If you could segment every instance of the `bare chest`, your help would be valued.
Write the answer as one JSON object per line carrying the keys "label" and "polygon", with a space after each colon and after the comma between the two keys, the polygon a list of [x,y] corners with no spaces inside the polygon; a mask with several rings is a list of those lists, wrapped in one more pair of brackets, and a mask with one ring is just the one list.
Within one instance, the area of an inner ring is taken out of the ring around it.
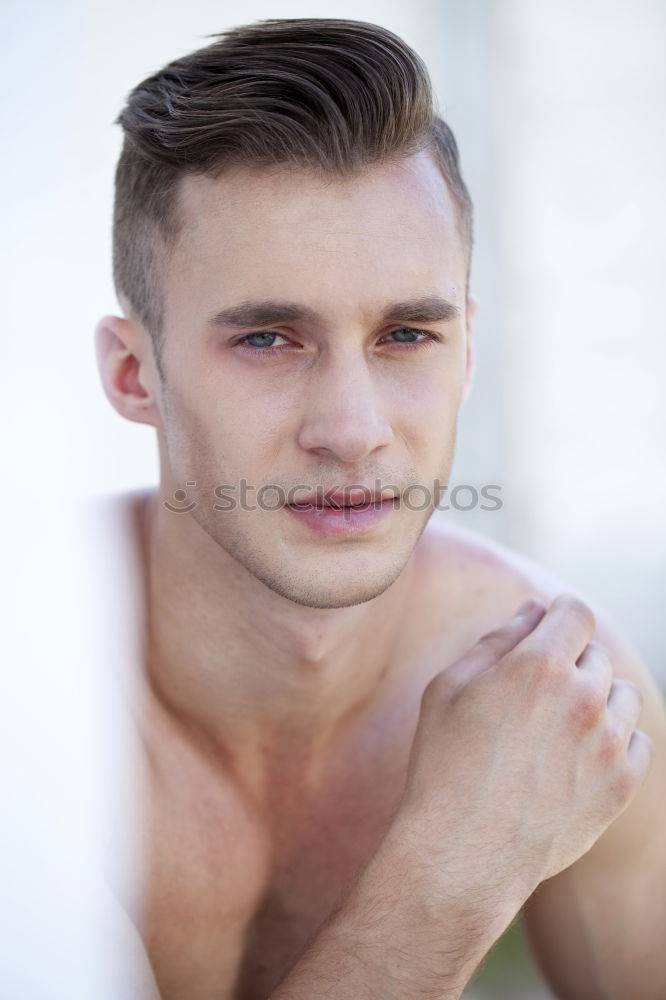
{"label": "bare chest", "polygon": [[247,928],[242,958],[239,968],[234,1000],[264,1000],[282,979],[332,912],[344,899],[348,891],[376,852],[394,814],[402,789],[400,778],[385,772],[371,784],[357,777],[344,788],[331,788],[330,798],[307,806],[282,830],[274,830],[272,865],[264,894]]}
{"label": "bare chest", "polygon": [[338,770],[314,797],[292,798],[282,814],[258,816],[240,799],[203,783],[166,790],[155,786],[149,791],[146,830],[146,868],[144,940],[164,1000],[265,1000],[279,983],[375,853],[389,825],[403,789],[409,746],[395,746],[383,753],[368,753],[354,768]]}

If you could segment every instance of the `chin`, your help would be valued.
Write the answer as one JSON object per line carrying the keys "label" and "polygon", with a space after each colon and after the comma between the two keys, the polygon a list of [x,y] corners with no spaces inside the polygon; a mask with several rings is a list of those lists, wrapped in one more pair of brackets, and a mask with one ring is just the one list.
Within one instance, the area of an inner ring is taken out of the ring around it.
{"label": "chin", "polygon": [[285,588],[272,587],[272,589],[281,596],[301,606],[319,609],[332,609],[349,607],[366,603],[381,595],[395,582],[395,576],[382,583],[374,586],[366,584],[361,588],[356,586],[343,585],[337,588],[329,586],[325,587]]}
{"label": "chin", "polygon": [[[349,607],[366,603],[381,595],[398,579],[408,560],[408,553],[407,558],[397,559],[387,565],[386,560],[377,558],[372,566],[336,567],[322,563],[305,573],[302,566],[295,566],[291,573],[284,564],[279,572],[274,572],[274,566],[261,572],[256,564],[251,570],[256,578],[276,594],[298,605],[320,609],[331,609]],[[367,555],[362,562],[367,563]]]}
{"label": "chin", "polygon": [[245,533],[225,533],[224,537],[217,537],[216,541],[252,579],[258,581],[275,594],[297,605],[319,609],[335,609],[364,604],[383,594],[401,575],[411,556],[416,542],[425,525],[425,520],[415,538],[392,539],[393,545],[389,547],[385,541],[373,551],[354,552],[349,550],[336,553],[329,549],[316,553],[274,547],[268,539],[251,538]]}

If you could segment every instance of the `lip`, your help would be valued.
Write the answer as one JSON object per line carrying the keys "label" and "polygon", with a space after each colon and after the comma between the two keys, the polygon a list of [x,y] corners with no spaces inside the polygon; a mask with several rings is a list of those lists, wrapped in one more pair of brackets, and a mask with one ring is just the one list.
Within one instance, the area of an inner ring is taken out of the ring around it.
{"label": "lip", "polygon": [[367,499],[362,504],[336,507],[326,504],[316,506],[310,503],[302,504],[286,505],[285,509],[304,527],[320,534],[336,537],[348,537],[368,532],[381,522],[385,521],[395,507],[397,498],[393,496],[380,500],[380,495],[375,493],[375,501]]}
{"label": "lip", "polygon": [[383,496],[384,492],[356,485],[337,489],[320,487],[314,492],[303,498],[299,498],[292,506],[296,508],[314,507],[318,509],[329,507],[336,509],[380,503],[385,500],[395,498],[395,494]]}

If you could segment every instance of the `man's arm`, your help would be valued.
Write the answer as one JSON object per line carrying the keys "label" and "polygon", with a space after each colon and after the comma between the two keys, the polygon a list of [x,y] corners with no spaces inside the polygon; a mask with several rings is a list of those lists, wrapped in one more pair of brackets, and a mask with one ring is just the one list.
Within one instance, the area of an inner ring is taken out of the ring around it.
{"label": "man's arm", "polygon": [[[634,686],[613,682],[609,658],[597,647],[587,646],[595,623],[590,610],[579,601],[563,595],[546,611],[533,602],[524,606],[506,625],[484,636],[468,654],[435,677],[425,689],[408,769],[405,795],[381,847],[341,909],[326,923],[270,1000],[309,1000],[314,995],[332,1000],[420,1000],[457,1000],[480,960],[539,884],[563,871],[583,856],[626,807],[649,771],[652,755],[651,740],[634,728],[640,712],[640,695]],[[616,730],[619,742],[611,755],[604,751]]]}
{"label": "man's arm", "polygon": [[655,756],[652,768],[632,801],[585,855],[561,873],[541,884],[523,910],[523,925],[538,962],[557,996],[563,1000],[661,1000],[666,996],[666,716],[663,699],[657,685],[631,645],[610,622],[598,614],[596,638],[607,648],[616,676],[633,681],[643,692],[643,707],[638,726],[653,739]]}
{"label": "man's arm", "polygon": [[519,884],[485,894],[472,892],[448,899],[436,887],[438,880],[429,878],[427,860],[407,836],[402,843],[397,828],[388,832],[383,844],[343,904],[328,919],[280,985],[271,995],[270,1000],[385,1000],[458,1000],[482,959],[519,911],[522,888]]}

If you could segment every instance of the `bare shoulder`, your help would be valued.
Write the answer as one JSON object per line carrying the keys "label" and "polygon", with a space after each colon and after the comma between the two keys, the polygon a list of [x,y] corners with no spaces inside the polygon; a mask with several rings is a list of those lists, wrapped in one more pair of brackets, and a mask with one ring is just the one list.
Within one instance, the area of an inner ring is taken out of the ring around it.
{"label": "bare shoulder", "polygon": [[531,596],[550,602],[556,595],[564,591],[573,592],[557,576],[528,557],[489,537],[444,520],[432,518],[419,543],[422,548],[419,557],[423,571],[440,578],[448,590],[453,583],[452,574],[458,579],[461,587],[478,599],[493,595],[496,600],[501,600],[504,594],[510,605],[515,599],[524,600]]}
{"label": "bare shoulder", "polygon": [[504,623],[524,601],[531,597],[541,600],[547,607],[558,594],[572,594],[585,602],[594,614],[596,625],[593,638],[604,647],[610,658],[616,678],[630,680],[640,688],[643,696],[643,706],[638,725],[653,741],[656,752],[654,767],[632,805],[613,826],[614,833],[602,839],[604,843],[624,846],[636,836],[636,830],[658,826],[656,816],[665,812],[662,790],[666,779],[666,713],[663,696],[649,665],[644,662],[635,644],[607,610],[534,561],[502,544],[471,531],[432,519],[418,546],[419,593],[426,607],[432,605],[431,617],[434,622],[443,622],[459,636],[448,662],[462,655],[486,632]]}
{"label": "bare shoulder", "polygon": [[444,520],[433,517],[423,533],[415,551],[418,602],[425,620],[432,619],[459,633],[469,645],[486,632],[503,624],[525,600],[533,596],[548,604],[561,592],[573,593],[562,581],[532,560],[489,537]]}
{"label": "bare shoulder", "polygon": [[[643,663],[635,645],[606,609],[554,573],[523,554],[479,533],[439,519],[432,518],[422,536],[417,549],[419,594],[425,608],[431,607],[434,616],[456,626],[472,643],[484,633],[504,623],[524,601],[531,597],[539,599],[547,606],[561,593],[575,595],[590,607],[596,619],[595,640],[603,644],[611,655],[617,674],[639,684],[652,707],[649,711],[658,713],[662,700],[656,683],[647,665]],[[441,609],[448,609],[443,617]]]}

